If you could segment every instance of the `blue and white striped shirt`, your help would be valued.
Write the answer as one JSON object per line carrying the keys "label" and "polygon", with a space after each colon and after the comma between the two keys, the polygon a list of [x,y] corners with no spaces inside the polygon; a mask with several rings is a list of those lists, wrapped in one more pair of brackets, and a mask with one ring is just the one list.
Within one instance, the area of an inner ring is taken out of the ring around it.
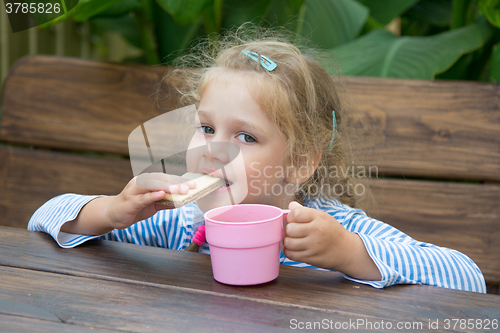
{"label": "blue and white striped shirt", "polygon": [[[361,237],[371,258],[379,269],[382,276],[381,281],[367,281],[357,279],[344,275],[347,279],[380,288],[397,284],[424,284],[456,289],[485,293],[486,289],[484,278],[478,266],[467,256],[457,251],[414,240],[394,227],[369,217],[361,210],[352,208],[333,199],[326,200],[318,198],[307,202],[303,205],[327,212],[349,231],[356,233]],[[62,248],[71,248],[91,239],[97,238],[137,244],[183,250],[191,243],[195,228],[202,222],[202,213],[195,203],[176,209],[159,211],[151,217],[122,230],[116,229],[105,235],[99,236],[89,236],[77,235],[60,232],[60,228],[64,223],[75,219],[82,207],[97,196],[85,196],[73,194],[64,194],[50,200],[38,209],[31,218],[28,225],[29,230],[42,231],[51,235]],[[320,269],[311,265],[290,260],[281,251],[280,262],[285,265]],[[205,243],[200,249],[200,253],[209,254],[209,246]]]}

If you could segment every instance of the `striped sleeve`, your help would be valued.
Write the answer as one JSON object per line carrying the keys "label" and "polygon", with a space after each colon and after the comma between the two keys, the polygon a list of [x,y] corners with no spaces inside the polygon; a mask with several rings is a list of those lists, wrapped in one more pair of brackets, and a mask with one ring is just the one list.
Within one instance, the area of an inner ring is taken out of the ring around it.
{"label": "striped sleeve", "polygon": [[50,234],[59,245],[64,248],[71,248],[81,244],[88,240],[97,238],[122,242],[181,250],[185,249],[191,242],[193,231],[192,216],[200,211],[194,203],[177,209],[159,211],[154,215],[146,220],[140,221],[125,229],[115,229],[104,235],[88,236],[65,233],[60,231],[63,224],[75,219],[85,204],[100,196],[88,196],[73,194],[64,194],[49,200],[36,211],[31,218],[28,225],[28,230],[41,231]]}
{"label": "striped sleeve", "polygon": [[101,236],[89,236],[70,234],[59,231],[63,224],[75,219],[84,205],[100,196],[86,196],[74,194],[64,194],[51,199],[35,211],[28,224],[28,230],[37,231],[41,231],[50,234],[59,245],[64,248],[71,248],[91,239],[99,238]]}
{"label": "striped sleeve", "polygon": [[[379,269],[382,275],[382,281],[365,281],[364,283],[380,288],[396,284],[423,284],[455,289],[485,293],[486,287],[484,278],[478,266],[467,256],[457,251],[427,243],[417,241],[395,228],[384,223],[367,217],[363,212],[354,212],[345,226],[347,230],[357,233],[363,241],[370,256]],[[346,276],[346,278],[356,281],[358,280]]]}
{"label": "striped sleeve", "polygon": [[103,236],[104,239],[143,245],[167,248],[177,250],[184,250],[191,242],[193,231],[192,225],[190,222],[197,209],[193,203],[180,208],[168,210],[163,210],[159,211],[154,215],[146,220],[140,221],[125,229],[116,229]]}
{"label": "striped sleeve", "polygon": [[343,225],[346,229],[359,235],[363,242],[371,258],[379,269],[382,276],[381,281],[367,281],[345,276],[347,279],[370,285],[377,288],[381,288],[397,284],[423,284],[482,293],[486,292],[485,280],[478,266],[467,256],[457,251],[428,243],[417,241],[395,228],[387,224],[369,217],[361,210],[351,208],[338,202],[338,205],[332,204],[321,207]]}

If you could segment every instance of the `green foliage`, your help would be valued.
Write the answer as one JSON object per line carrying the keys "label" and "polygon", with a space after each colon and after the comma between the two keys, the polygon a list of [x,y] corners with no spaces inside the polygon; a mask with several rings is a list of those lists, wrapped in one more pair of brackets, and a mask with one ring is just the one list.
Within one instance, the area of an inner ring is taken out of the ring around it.
{"label": "green foliage", "polygon": [[[100,35],[107,31],[119,32],[128,41],[143,52],[143,61],[151,64],[168,63],[187,50],[197,38],[210,34],[214,39],[226,29],[234,28],[246,22],[267,26],[282,26],[307,39],[337,60],[343,73],[349,75],[428,79],[436,78],[486,80],[500,83],[500,0],[230,0],[82,0],[75,6],[76,1],[66,1],[71,9],[66,14],[44,25],[45,27],[70,19],[80,22],[90,21],[93,34]],[[399,29],[399,33],[388,32],[385,28],[393,19]]]}
{"label": "green foliage", "polygon": [[302,27],[298,32],[309,39],[318,46],[326,49],[333,48],[353,40],[359,34],[365,23],[369,15],[369,9],[354,0],[336,0],[334,1],[306,1],[305,4],[302,17],[303,18]]}
{"label": "green foliage", "polygon": [[350,43],[341,46],[330,51],[339,61],[345,75],[351,75],[428,79],[433,79],[435,75],[444,72],[464,54],[478,49],[491,37],[491,28],[484,22],[426,37],[397,37],[391,33],[381,29],[375,30],[366,35],[361,37]]}
{"label": "green foliage", "polygon": [[480,3],[481,9],[484,13],[490,22],[492,24],[497,27],[500,27],[500,0],[481,0]]}
{"label": "green foliage", "polygon": [[493,51],[491,59],[491,75],[490,80],[493,82],[500,83],[500,43],[498,44],[497,44],[493,47]]}
{"label": "green foliage", "polygon": [[183,25],[193,23],[197,21],[202,12],[205,7],[209,4],[210,0],[185,0],[181,1],[175,0],[157,0],[157,2],[163,10],[170,14],[178,25]]}
{"label": "green foliage", "polygon": [[418,2],[418,0],[387,0],[383,1],[377,0],[357,0],[366,6],[370,9],[370,13],[373,18],[379,22],[383,24],[388,24],[393,18],[398,16],[406,11],[411,6]]}

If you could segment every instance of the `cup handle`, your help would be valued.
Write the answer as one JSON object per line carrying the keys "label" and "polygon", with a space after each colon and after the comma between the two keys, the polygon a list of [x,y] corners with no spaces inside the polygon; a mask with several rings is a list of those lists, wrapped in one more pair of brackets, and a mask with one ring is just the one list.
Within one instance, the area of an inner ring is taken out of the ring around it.
{"label": "cup handle", "polygon": [[282,209],[283,217],[282,223],[283,231],[283,235],[282,240],[280,246],[280,253],[282,252],[284,248],[283,241],[285,234],[285,229],[286,225],[285,220],[287,216],[291,211],[292,210],[286,209]]}
{"label": "cup handle", "polygon": [[287,216],[291,211],[290,209],[282,209],[283,217],[283,222],[282,224],[283,228],[283,232],[284,230],[284,229],[286,226],[285,220]]}

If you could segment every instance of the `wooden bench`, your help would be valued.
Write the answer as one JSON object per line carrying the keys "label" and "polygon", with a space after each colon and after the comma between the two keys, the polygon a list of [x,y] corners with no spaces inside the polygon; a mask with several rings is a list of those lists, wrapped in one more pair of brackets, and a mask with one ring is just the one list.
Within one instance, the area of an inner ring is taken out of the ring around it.
{"label": "wooden bench", "polygon": [[[417,239],[458,250],[468,255],[479,265],[488,283],[489,292],[498,293],[500,274],[500,85],[474,82],[457,82],[348,77],[347,82],[358,114],[347,121],[352,126],[359,126],[359,119],[369,120],[363,123],[370,138],[371,149],[363,157],[364,165],[378,167],[379,178],[373,179],[372,190],[378,205],[371,215],[396,227]],[[32,213],[47,200],[62,193],[101,194],[117,194],[132,177],[128,156],[127,138],[131,131],[142,123],[177,106],[175,98],[164,100],[160,106],[155,105],[151,97],[167,68],[94,62],[70,58],[33,56],[21,59],[12,68],[5,82],[0,128],[0,225],[25,228]]]}

